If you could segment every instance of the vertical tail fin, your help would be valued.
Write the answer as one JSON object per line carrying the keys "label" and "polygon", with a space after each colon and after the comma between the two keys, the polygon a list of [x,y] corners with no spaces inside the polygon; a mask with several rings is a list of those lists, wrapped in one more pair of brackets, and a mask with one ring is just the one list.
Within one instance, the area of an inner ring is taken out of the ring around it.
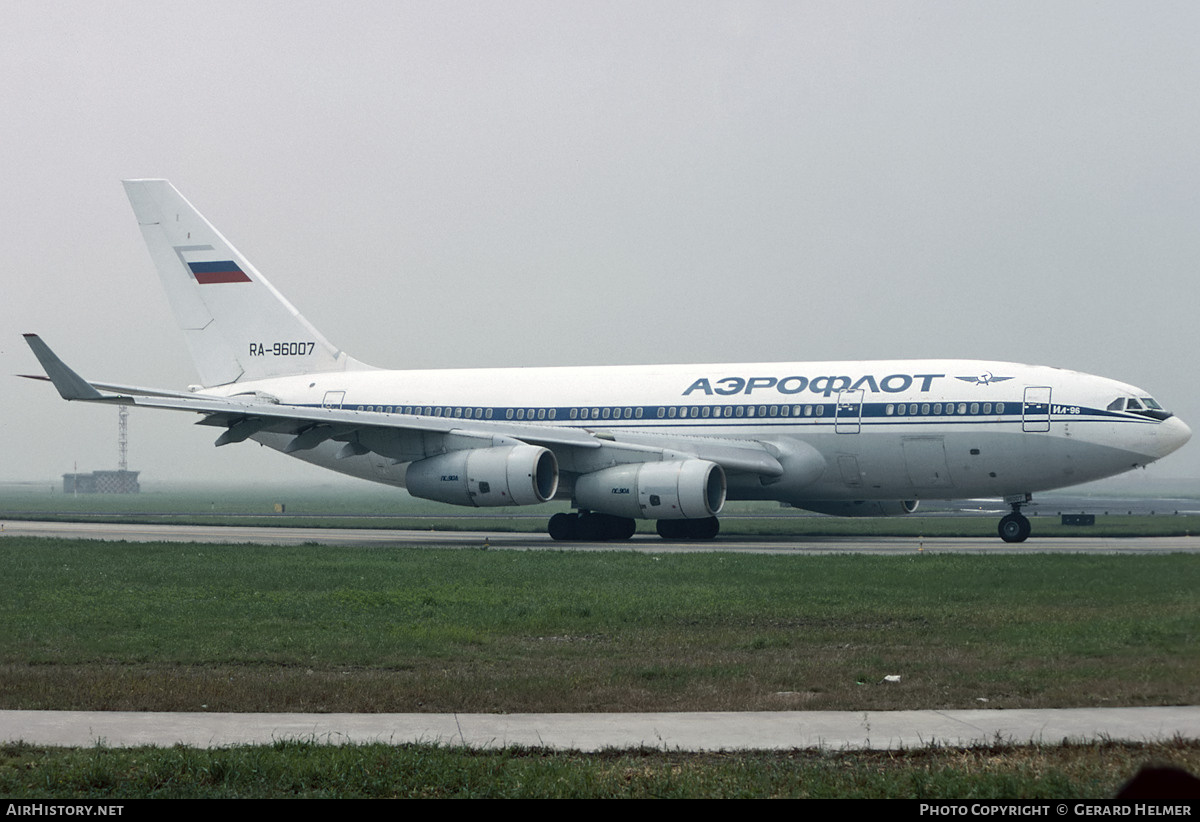
{"label": "vertical tail fin", "polygon": [[165,179],[125,180],[124,185],[150,253],[179,324],[183,330],[200,377],[206,387],[266,378],[365,367],[330,343]]}

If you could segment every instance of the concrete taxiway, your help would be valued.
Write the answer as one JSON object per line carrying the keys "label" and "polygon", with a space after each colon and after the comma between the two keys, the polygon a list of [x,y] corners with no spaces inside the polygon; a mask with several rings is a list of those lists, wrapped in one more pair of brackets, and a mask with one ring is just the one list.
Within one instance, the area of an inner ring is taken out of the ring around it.
{"label": "concrete taxiway", "polygon": [[268,743],[290,739],[328,744],[429,743],[476,748],[518,746],[587,751],[644,747],[691,751],[825,749],[908,749],[936,745],[959,747],[989,745],[999,742],[1056,744],[1100,739],[1139,742],[1200,738],[1200,707],[1142,707],[1132,708],[1039,710],[969,710],[866,712],[724,712],[616,714],[278,714],[0,711],[0,741],[55,746],[167,746],[178,744],[202,748]]}
{"label": "concrete taxiway", "polygon": [[929,551],[965,553],[1194,553],[1200,550],[1200,536],[1156,537],[1070,537],[1038,538],[1036,534],[1023,544],[1005,544],[997,538],[917,537],[815,537],[811,536],[759,537],[722,536],[706,542],[669,542],[652,535],[639,535],[630,541],[601,543],[555,542],[543,533],[236,526],[177,525],[165,524],[6,521],[0,524],[0,536],[30,536],[139,542],[158,541],[274,545],[320,544],[334,546],[384,547],[417,546],[527,550],[613,550],[655,552],[752,551],[762,553],[801,554],[856,553],[895,554]]}

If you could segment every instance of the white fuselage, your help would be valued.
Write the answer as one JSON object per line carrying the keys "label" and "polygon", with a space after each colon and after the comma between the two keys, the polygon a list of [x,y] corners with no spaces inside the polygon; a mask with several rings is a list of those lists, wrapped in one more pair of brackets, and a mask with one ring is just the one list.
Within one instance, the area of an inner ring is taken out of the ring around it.
{"label": "white fuselage", "polygon": [[[804,501],[946,499],[972,497],[1010,497],[1111,476],[1154,461],[1180,447],[1190,437],[1189,427],[1173,416],[1111,410],[1115,399],[1137,398],[1141,406],[1149,395],[1136,387],[1105,378],[1055,368],[988,361],[922,360],[890,361],[402,371],[356,370],[267,379],[199,392],[222,396],[261,391],[285,405],[338,407],[364,414],[460,418],[465,429],[484,421],[584,428],[616,441],[665,446],[686,453],[691,437],[734,443],[749,440],[764,444],[784,464],[784,476],[767,481],[748,473],[730,472],[729,499],[771,499],[803,505]],[[339,472],[403,486],[406,462],[374,453],[335,460],[336,442],[294,455]],[[254,438],[282,450],[290,436],[261,433]],[[561,460],[566,478],[559,495],[570,493],[571,462]]]}

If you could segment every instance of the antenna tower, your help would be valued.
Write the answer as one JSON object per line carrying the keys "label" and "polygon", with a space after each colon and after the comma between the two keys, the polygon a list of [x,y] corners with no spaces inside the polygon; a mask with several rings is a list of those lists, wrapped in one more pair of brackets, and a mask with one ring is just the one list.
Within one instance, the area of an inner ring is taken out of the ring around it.
{"label": "antenna tower", "polygon": [[128,439],[127,435],[128,423],[128,406],[120,406],[119,411],[118,434],[118,444],[119,456],[118,469],[123,472],[127,470],[127,453]]}

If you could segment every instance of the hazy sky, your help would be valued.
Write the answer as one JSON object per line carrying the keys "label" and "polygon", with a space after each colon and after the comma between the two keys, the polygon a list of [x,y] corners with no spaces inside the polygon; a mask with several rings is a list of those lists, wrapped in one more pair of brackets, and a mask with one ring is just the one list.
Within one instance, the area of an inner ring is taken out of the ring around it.
{"label": "hazy sky", "polygon": [[[0,480],[51,479],[66,471],[116,467],[116,409],[61,401],[50,386],[2,375],[41,372],[19,333],[35,330],[85,378],[179,388],[197,379],[119,182],[128,177],[168,177],[330,339],[360,359],[389,368],[946,357],[991,358],[1068,367],[1139,384],[1200,431],[1196,317],[1200,309],[1200,4],[1193,2],[596,2],[62,2],[0,2],[0,142],[6,174],[0,197],[5,293],[0,305]],[[267,482],[325,478],[323,472],[250,443],[213,449],[214,432],[186,414],[133,410],[129,462],[147,481],[191,477]],[[1147,476],[1200,476],[1200,443],[1146,471]]]}

